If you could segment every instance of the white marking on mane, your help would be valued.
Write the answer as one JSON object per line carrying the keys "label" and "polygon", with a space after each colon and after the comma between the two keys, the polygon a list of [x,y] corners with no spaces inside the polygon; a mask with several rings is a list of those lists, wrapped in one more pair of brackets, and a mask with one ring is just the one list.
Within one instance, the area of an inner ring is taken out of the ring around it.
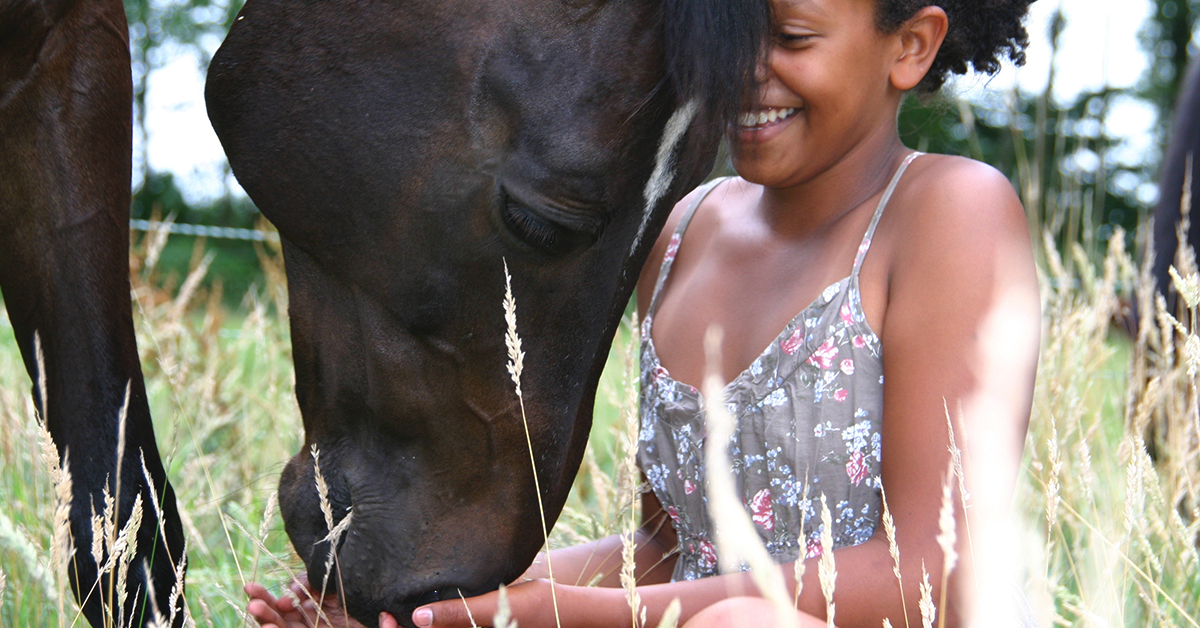
{"label": "white marking on mane", "polygon": [[670,187],[675,175],[675,150],[696,113],[698,106],[696,100],[691,100],[675,112],[667,123],[657,151],[655,168],[644,189],[645,208],[643,218],[629,254],[633,255],[638,248],[644,235],[654,208]]}

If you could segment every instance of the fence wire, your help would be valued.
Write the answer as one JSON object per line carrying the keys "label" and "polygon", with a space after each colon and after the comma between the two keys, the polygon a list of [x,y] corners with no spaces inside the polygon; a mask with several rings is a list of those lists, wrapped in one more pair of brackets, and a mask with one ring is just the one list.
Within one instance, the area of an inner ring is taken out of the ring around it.
{"label": "fence wire", "polygon": [[279,242],[279,233],[250,229],[210,226],[193,224],[130,219],[130,229],[144,232],[165,230],[174,234],[246,241],[271,242]]}

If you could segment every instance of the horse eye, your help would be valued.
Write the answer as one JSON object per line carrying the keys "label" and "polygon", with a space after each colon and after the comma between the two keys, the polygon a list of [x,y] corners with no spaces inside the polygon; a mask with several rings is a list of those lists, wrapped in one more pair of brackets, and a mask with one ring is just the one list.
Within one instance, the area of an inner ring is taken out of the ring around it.
{"label": "horse eye", "polygon": [[504,226],[521,242],[541,252],[553,255],[564,255],[578,248],[594,239],[594,234],[579,233],[550,221],[541,216],[532,209],[518,202],[506,193],[502,192],[499,214]]}

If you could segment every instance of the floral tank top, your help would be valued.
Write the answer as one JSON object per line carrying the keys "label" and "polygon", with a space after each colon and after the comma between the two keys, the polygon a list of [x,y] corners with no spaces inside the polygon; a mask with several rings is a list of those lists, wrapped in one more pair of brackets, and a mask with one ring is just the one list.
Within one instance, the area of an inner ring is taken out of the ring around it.
{"label": "floral tank top", "polygon": [[[880,340],[866,322],[860,299],[859,272],[879,220],[905,169],[919,153],[912,153],[901,165],[882,196],[859,248],[850,275],[825,289],[819,297],[790,321],[763,353],[725,388],[726,403],[737,424],[729,446],[734,483],[768,552],[778,563],[821,554],[820,496],[824,494],[832,514],[834,549],[863,543],[874,533],[880,514],[881,415],[883,406],[883,375]],[[705,436],[704,399],[696,388],[673,380],[659,360],[652,338],[654,316],[684,232],[699,204],[724,179],[718,179],[703,188],[686,211],[669,243],[647,315],[642,323],[639,462],[656,495],[671,518],[679,540],[679,557],[672,579],[690,580],[719,573],[711,523],[708,517],[703,449]]]}

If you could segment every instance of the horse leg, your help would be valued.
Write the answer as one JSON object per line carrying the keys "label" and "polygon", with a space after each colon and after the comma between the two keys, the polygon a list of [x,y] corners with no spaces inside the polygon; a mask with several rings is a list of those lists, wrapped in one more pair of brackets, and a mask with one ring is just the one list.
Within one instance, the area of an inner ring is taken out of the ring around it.
{"label": "horse leg", "polygon": [[[104,615],[124,617],[124,625],[142,625],[151,619],[143,564],[151,571],[158,610],[167,617],[172,589],[178,584],[173,564],[182,559],[183,534],[173,494],[157,450],[134,336],[128,270],[131,145],[131,84],[126,20],[120,0],[45,3],[16,0],[0,0],[0,22],[17,34],[0,40],[0,287],[27,370],[34,382],[34,397],[62,458],[68,458],[74,486],[70,525],[74,548],[69,570],[70,582],[88,620],[95,626],[105,625]],[[92,512],[104,512],[104,490],[115,491],[119,474],[118,530],[126,524],[138,495],[145,513],[137,534],[137,553],[128,569],[124,609],[117,609],[114,574],[100,574],[92,554]],[[119,419],[129,390],[121,468],[117,470]],[[156,507],[143,468],[143,461],[160,503]],[[40,339],[44,359],[40,364],[35,352],[35,333]]]}

